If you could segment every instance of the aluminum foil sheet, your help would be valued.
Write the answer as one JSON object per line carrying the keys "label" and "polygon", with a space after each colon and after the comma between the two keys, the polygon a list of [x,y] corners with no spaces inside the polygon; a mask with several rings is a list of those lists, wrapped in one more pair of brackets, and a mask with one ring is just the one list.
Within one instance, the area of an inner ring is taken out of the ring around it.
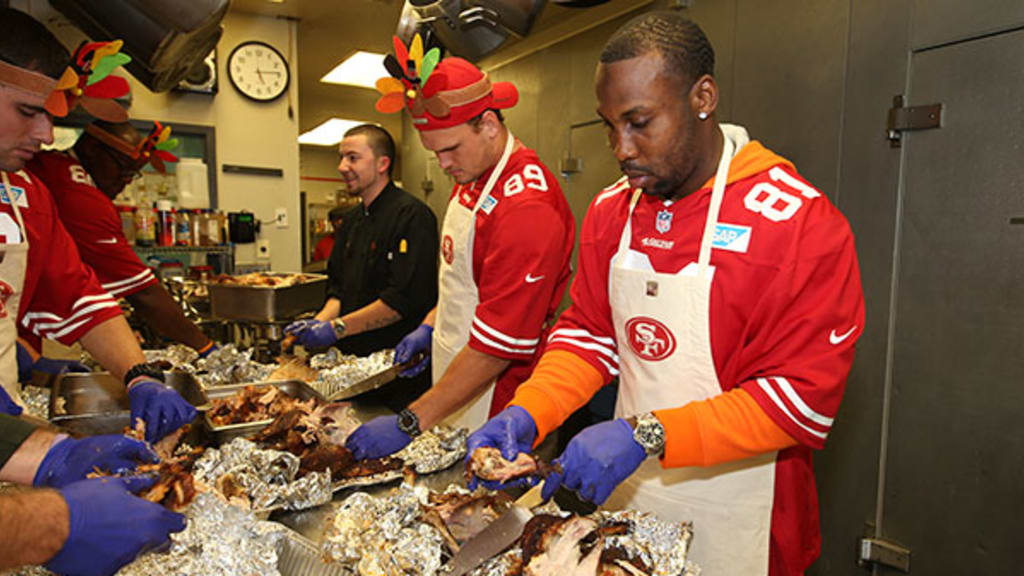
{"label": "aluminum foil sheet", "polygon": [[362,492],[354,493],[341,504],[328,526],[322,545],[325,556],[333,561],[349,566],[362,576],[435,576],[442,566],[442,537],[436,528],[419,520],[426,491],[402,485],[385,497],[374,497]]}
{"label": "aluminum foil sheet", "polygon": [[468,434],[468,429],[464,428],[453,429],[447,426],[437,426],[413,439],[414,440],[394,456],[400,458],[418,474],[427,474],[439,471],[447,468],[462,460],[466,452],[466,441]]}
{"label": "aluminum foil sheet", "polygon": [[55,574],[41,566],[25,566],[8,571],[0,571],[0,576],[55,576]]}
{"label": "aluminum foil sheet", "polygon": [[143,350],[147,362],[154,362],[165,361],[171,364],[173,368],[191,372],[195,371],[195,363],[199,356],[197,352],[191,348],[182,344],[172,344],[166,348],[162,349]]}
{"label": "aluminum foil sheet", "polygon": [[310,384],[326,397],[341,391],[350,386],[372,376],[391,368],[393,364],[394,351],[390,349],[381,350],[364,357],[345,355],[333,350],[311,357],[310,366],[315,369],[320,371],[319,380]]}
{"label": "aluminum foil sheet", "polygon": [[144,555],[118,572],[118,576],[279,576],[278,555],[283,539],[287,537],[287,529],[280,524],[257,520],[252,512],[231,505],[214,493],[199,493],[186,512],[187,526],[182,532],[171,535],[171,547],[167,553]]}
{"label": "aluminum foil sheet", "polygon": [[699,569],[692,562],[688,562],[687,556],[693,533],[692,523],[688,522],[683,523],[662,521],[654,515],[633,510],[625,510],[612,512],[600,511],[593,516],[600,521],[624,521],[631,525],[628,534],[620,536],[612,536],[607,539],[606,546],[615,546],[627,551],[634,557],[638,557],[647,565],[653,568],[652,576],[699,575]]}
{"label": "aluminum foil sheet", "polygon": [[50,388],[46,388],[34,386],[24,386],[21,392],[21,397],[25,404],[24,411],[28,414],[45,420],[49,418],[49,405],[51,393]]}
{"label": "aluminum foil sheet", "polygon": [[252,510],[263,512],[276,509],[299,510],[311,508],[329,502],[332,496],[330,476],[327,472],[313,472],[297,479],[299,468],[299,458],[291,453],[260,448],[254,443],[244,438],[237,438],[219,449],[209,448],[195,463],[193,471],[194,478],[211,486],[218,486],[217,480],[229,473],[235,483],[247,493]]}
{"label": "aluminum foil sheet", "polygon": [[204,387],[212,387],[247,382],[258,382],[267,380],[269,374],[276,369],[278,365],[262,364],[252,360],[253,349],[243,351],[238,349],[235,344],[226,344],[203,359],[196,360],[195,365],[196,371],[201,373],[198,378]]}

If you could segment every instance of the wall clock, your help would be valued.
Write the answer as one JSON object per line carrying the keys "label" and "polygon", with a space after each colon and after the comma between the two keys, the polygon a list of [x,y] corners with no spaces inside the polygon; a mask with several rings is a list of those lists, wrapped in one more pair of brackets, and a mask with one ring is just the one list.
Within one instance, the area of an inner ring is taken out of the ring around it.
{"label": "wall clock", "polygon": [[228,59],[228,75],[233,86],[243,95],[255,101],[268,102],[280,97],[288,88],[290,80],[290,70],[287,62],[278,50],[264,42],[256,41],[247,41],[237,46],[231,53]]}

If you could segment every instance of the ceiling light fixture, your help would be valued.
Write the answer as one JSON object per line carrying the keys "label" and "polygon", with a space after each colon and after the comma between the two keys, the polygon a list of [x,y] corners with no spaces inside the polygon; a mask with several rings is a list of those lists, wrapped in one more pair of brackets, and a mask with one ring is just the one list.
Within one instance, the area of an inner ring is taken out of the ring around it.
{"label": "ceiling light fixture", "polygon": [[383,63],[385,56],[384,54],[361,51],[357,51],[339,64],[319,80],[325,83],[351,85],[374,89],[377,79],[388,75]]}
{"label": "ceiling light fixture", "polygon": [[316,145],[321,146],[333,146],[339,143],[343,138],[346,131],[365,122],[355,120],[336,118],[331,118],[312,129],[304,133],[300,134],[298,140],[300,144]]}

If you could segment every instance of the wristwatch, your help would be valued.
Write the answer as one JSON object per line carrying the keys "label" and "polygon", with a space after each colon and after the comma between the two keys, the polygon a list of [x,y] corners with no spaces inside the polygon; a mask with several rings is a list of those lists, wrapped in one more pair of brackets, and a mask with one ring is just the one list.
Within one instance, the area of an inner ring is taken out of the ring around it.
{"label": "wristwatch", "polygon": [[346,334],[347,327],[343,320],[338,317],[330,322],[332,328],[334,332],[335,337],[340,340]]}
{"label": "wristwatch", "polygon": [[634,439],[644,450],[648,457],[653,456],[661,457],[665,449],[665,431],[660,421],[650,412],[637,416],[633,434]]}
{"label": "wristwatch", "polygon": [[149,377],[160,382],[165,382],[165,376],[163,370],[154,364],[146,363],[140,363],[131,367],[126,373],[123,382],[127,387],[132,381],[141,376]]}
{"label": "wristwatch", "polygon": [[397,420],[397,425],[400,430],[413,438],[421,434],[420,424],[418,416],[408,408],[404,408],[399,412]]}

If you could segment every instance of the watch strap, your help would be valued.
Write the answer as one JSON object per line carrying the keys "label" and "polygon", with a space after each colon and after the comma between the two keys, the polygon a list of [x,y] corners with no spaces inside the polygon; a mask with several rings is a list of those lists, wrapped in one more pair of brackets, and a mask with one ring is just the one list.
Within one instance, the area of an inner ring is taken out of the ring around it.
{"label": "watch strap", "polygon": [[126,387],[130,385],[135,380],[140,377],[147,377],[161,382],[165,382],[165,378],[164,371],[154,364],[146,363],[140,363],[131,367],[125,374],[123,381]]}

